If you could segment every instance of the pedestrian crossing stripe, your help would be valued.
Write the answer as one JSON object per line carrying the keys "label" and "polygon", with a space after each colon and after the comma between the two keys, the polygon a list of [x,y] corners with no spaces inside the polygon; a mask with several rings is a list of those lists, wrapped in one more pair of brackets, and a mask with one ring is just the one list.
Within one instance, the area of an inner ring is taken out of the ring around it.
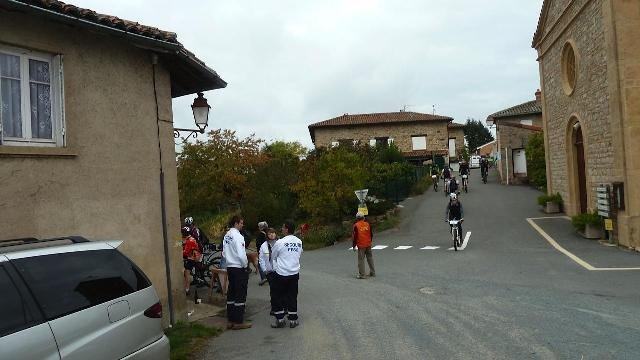
{"label": "pedestrian crossing stripe", "polygon": [[439,246],[424,246],[426,247],[422,247],[421,250],[435,250],[439,248]]}
{"label": "pedestrian crossing stripe", "polygon": [[393,249],[395,250],[404,250],[412,248],[414,246],[399,246],[395,248]]}
{"label": "pedestrian crossing stripe", "polygon": [[[426,247],[421,247],[420,250],[436,250],[440,248],[440,246],[424,246]],[[372,250],[382,250],[387,248],[390,246],[384,245],[376,245],[372,247]],[[413,246],[398,246],[394,248],[392,249],[394,250],[405,250],[413,248]],[[353,249],[355,248],[351,247],[347,249],[350,251],[355,250]]]}
{"label": "pedestrian crossing stripe", "polygon": [[387,245],[377,245],[372,247],[373,250],[380,250],[384,249],[388,247]]}

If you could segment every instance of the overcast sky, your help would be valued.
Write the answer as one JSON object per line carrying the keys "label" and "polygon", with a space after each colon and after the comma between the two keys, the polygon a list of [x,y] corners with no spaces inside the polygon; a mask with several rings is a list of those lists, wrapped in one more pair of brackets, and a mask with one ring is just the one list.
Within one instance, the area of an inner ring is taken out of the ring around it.
{"label": "overcast sky", "polygon": [[[299,141],[308,147],[312,145],[307,128],[309,124],[344,114],[398,111],[406,106],[407,111],[431,113],[434,104],[437,114],[450,116],[462,124],[469,117],[484,120],[488,114],[533,99],[539,80],[535,51],[530,46],[543,0],[325,0],[321,1],[235,0],[220,1],[130,0],[66,0],[72,4],[177,33],[180,42],[219,74],[229,85],[225,88],[205,93],[211,106],[210,127],[234,129],[241,137],[253,133],[265,140]],[[175,126],[193,127],[190,105],[195,95],[174,99],[173,106]]]}

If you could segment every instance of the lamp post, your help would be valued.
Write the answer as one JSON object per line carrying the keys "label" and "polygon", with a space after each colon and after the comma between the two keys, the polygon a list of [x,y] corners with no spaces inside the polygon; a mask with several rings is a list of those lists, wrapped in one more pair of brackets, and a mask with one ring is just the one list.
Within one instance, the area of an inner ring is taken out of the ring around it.
{"label": "lamp post", "polygon": [[198,93],[198,97],[194,99],[194,101],[191,106],[196,126],[199,128],[197,129],[174,128],[174,138],[180,138],[180,132],[187,132],[188,134],[185,139],[186,140],[193,135],[194,140],[198,134],[204,134],[205,130],[208,125],[208,120],[209,112],[211,107],[207,104],[207,99],[203,97],[203,93]]}

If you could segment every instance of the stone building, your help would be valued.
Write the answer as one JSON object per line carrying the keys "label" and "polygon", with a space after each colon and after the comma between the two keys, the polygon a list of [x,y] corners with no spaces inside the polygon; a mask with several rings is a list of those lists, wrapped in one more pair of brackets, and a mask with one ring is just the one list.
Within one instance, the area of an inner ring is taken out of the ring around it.
{"label": "stone building", "polygon": [[[599,207],[596,191],[600,184],[611,185],[611,206],[608,211],[614,222],[614,232],[621,245],[640,249],[640,140],[640,40],[640,0],[545,0],[532,44],[538,53],[542,98],[547,170],[547,188],[550,193],[559,192],[563,198],[568,215],[595,210]],[[606,205],[600,204],[600,210],[606,209]]]}
{"label": "stone building", "polygon": [[[309,125],[310,136],[316,148],[337,146],[342,143],[356,143],[367,144],[371,146],[394,143],[409,161],[420,164],[435,157],[447,158],[449,154],[449,146],[459,149],[459,144],[464,145],[464,140],[456,130],[455,125],[450,134],[451,117],[421,113],[400,111],[388,113],[354,114],[345,114],[341,116]],[[450,139],[454,139],[452,143]]]}
{"label": "stone building", "polygon": [[448,156],[451,161],[457,161],[465,147],[464,125],[462,124],[451,122],[448,126],[448,150],[449,152]]}
{"label": "stone building", "polygon": [[[47,0],[0,1],[0,157],[0,239],[28,237],[46,238],[79,235],[92,239],[113,239],[125,241],[119,249],[141,267],[151,280],[163,304],[166,324],[170,315],[177,320],[186,318],[186,301],[183,286],[179,204],[173,122],[172,98],[227,86],[218,75],[179,43],[175,34],[60,2]],[[161,168],[165,187],[161,187]],[[163,208],[166,222],[163,227]]]}
{"label": "stone building", "polygon": [[497,160],[496,165],[500,179],[502,184],[515,184],[526,183],[528,180],[527,175],[526,148],[530,136],[535,133],[542,131],[542,112],[540,103],[541,99],[541,92],[537,91],[535,100],[530,101],[502,110],[492,114],[487,117],[487,123],[495,125],[496,129],[496,146]]}

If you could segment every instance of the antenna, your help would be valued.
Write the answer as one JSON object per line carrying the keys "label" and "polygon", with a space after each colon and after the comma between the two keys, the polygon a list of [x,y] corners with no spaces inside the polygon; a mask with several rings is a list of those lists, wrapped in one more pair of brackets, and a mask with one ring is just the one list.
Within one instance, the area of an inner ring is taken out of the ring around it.
{"label": "antenna", "polygon": [[406,112],[407,108],[413,106],[413,105],[408,104],[404,104],[403,106],[403,110],[402,108],[401,112]]}
{"label": "antenna", "polygon": [[437,105],[433,104],[435,105],[432,105],[433,113],[434,116],[436,114],[436,110],[435,106]]}

